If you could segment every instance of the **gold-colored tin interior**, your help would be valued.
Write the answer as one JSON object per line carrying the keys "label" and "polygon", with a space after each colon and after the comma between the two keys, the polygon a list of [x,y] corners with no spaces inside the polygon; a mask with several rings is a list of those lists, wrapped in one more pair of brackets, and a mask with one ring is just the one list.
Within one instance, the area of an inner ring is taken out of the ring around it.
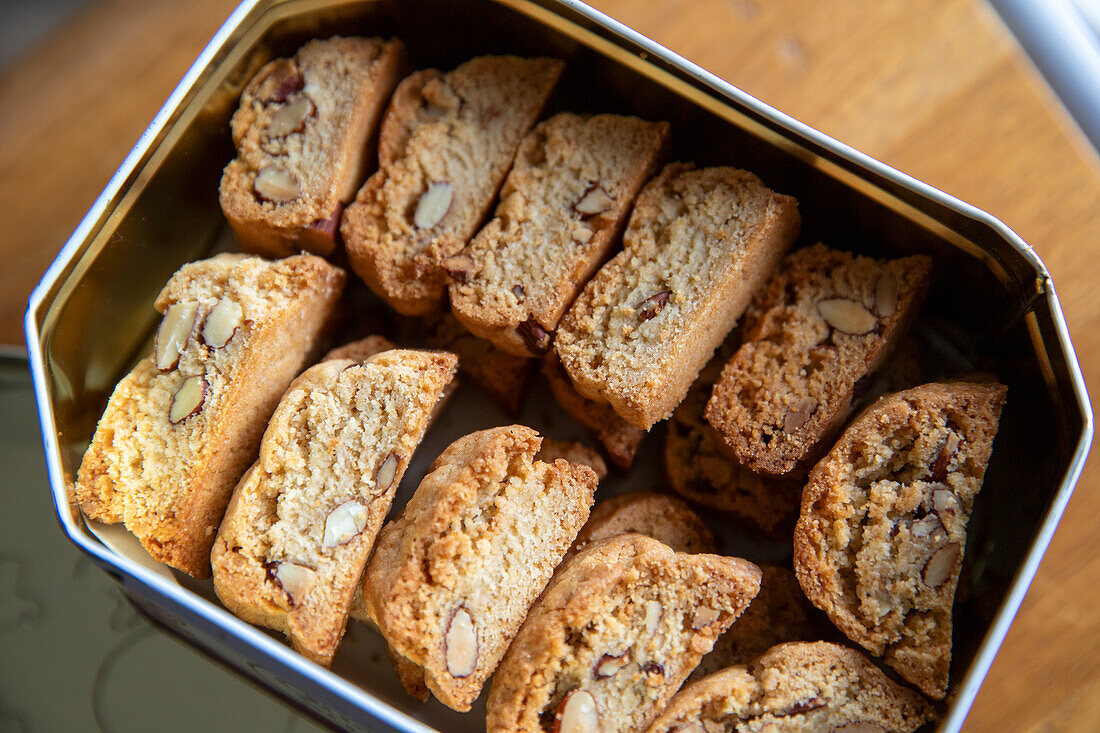
{"label": "gold-colored tin interior", "polygon": [[955,209],[943,195],[915,192],[894,175],[869,170],[830,149],[818,135],[802,137],[765,114],[723,94],[666,55],[656,54],[568,7],[537,0],[424,0],[420,2],[294,0],[256,3],[194,80],[164,123],[146,132],[150,145],[116,193],[89,212],[87,235],[75,243],[36,314],[48,392],[65,475],[71,480],[113,386],[146,350],[158,317],[151,302],[179,265],[210,253],[227,229],[216,199],[221,170],[233,155],[227,124],[242,85],[267,58],[290,53],[306,39],[331,35],[397,35],[407,43],[414,67],[449,68],[484,52],[559,56],[567,61],[567,72],[546,113],[610,111],[672,121],[675,157],[701,165],[736,165],[758,173],[770,187],[798,198],[804,223],[803,244],[822,241],[834,247],[883,256],[925,252],[935,259],[935,281],[917,334],[927,349],[929,378],[960,377],[973,372],[994,373],[1011,389],[994,457],[971,524],[968,568],[959,588],[952,679],[961,679],[1069,464],[1084,427],[1082,409],[1071,386],[1072,369],[1060,347],[1045,273],[988,222]]}

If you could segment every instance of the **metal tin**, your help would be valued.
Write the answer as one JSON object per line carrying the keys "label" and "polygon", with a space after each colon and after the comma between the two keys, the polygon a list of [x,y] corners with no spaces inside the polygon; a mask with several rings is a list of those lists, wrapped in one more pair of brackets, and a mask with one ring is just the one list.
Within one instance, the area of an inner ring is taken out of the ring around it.
{"label": "metal tin", "polygon": [[[1040,260],[1020,238],[993,217],[859,153],[762,103],[610,18],[572,0],[417,0],[352,2],[337,0],[246,0],[214,36],[84,218],[31,297],[25,323],[53,497],[63,529],[144,610],[188,641],[323,720],[342,728],[411,731],[456,728],[457,714],[417,705],[369,677],[351,681],[349,669],[323,670],[291,651],[282,641],[237,619],[216,604],[207,587],[178,580],[112,551],[88,530],[71,495],[72,479],[111,389],[148,346],[157,316],[150,305],[163,284],[182,263],[208,255],[227,229],[216,199],[221,168],[233,155],[227,124],[243,82],[265,59],[290,52],[308,38],[332,35],[397,35],[407,42],[414,66],[449,68],[474,55],[496,52],[555,55],[567,60],[567,73],[550,110],[613,111],[672,121],[676,156],[702,165],[731,164],[757,172],[773,188],[798,198],[804,221],[804,239],[879,255],[924,252],[936,258],[935,281],[920,332],[942,376],[993,370],[1011,389],[993,459],[972,520],[968,564],[956,607],[953,695],[940,730],[958,731],[1036,571],[1082,469],[1094,430],[1089,402],[1050,276]],[[466,716],[459,727],[481,726],[481,720]]]}

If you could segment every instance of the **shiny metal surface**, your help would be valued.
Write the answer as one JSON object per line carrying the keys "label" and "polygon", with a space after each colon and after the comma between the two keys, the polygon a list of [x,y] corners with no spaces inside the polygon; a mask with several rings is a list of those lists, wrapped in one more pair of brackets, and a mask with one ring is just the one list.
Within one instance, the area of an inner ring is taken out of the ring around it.
{"label": "shiny metal surface", "polygon": [[[252,678],[343,728],[431,730],[412,716],[445,721],[359,679],[358,684],[303,660],[280,641],[226,613],[196,586],[182,587],[172,578],[116,554],[90,535],[69,495],[69,484],[109,392],[135,359],[147,349],[157,315],[149,304],[178,265],[209,253],[226,234],[215,195],[221,168],[232,154],[226,125],[241,84],[263,59],[291,50],[306,38],[338,32],[401,36],[409,46],[414,66],[450,67],[478,53],[503,52],[554,54],[567,60],[567,75],[549,110],[620,111],[672,122],[676,156],[702,164],[734,164],[757,172],[771,187],[798,198],[805,223],[804,243],[817,240],[875,255],[924,252],[936,259],[935,282],[919,331],[928,355],[929,376],[959,376],[971,371],[995,371],[1011,388],[1000,437],[972,523],[968,576],[956,609],[955,659],[952,670],[956,696],[941,729],[957,731],[1009,626],[1079,476],[1092,436],[1092,414],[1049,274],[1030,248],[998,220],[837,142],[769,107],[582,3],[550,0],[488,0],[455,5],[442,0],[355,2],[293,0],[243,3],[207,46],[77,229],[30,299],[26,329],[54,501],[68,537],[122,585],[134,601],[181,635]],[[467,715],[462,726],[481,724]]]}

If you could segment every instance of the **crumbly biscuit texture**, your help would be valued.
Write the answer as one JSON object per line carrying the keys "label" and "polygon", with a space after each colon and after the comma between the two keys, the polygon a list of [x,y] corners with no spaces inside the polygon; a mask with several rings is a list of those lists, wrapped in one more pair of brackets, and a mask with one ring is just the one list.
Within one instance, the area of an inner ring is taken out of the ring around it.
{"label": "crumbly biscuit texture", "polygon": [[443,261],[463,249],[487,214],[523,138],[537,118],[564,66],[560,60],[548,58],[525,59],[508,56],[486,56],[472,59],[449,73],[427,70],[415,72],[400,83],[383,120],[379,148],[379,170],[369,178],[345,212],[341,228],[352,267],[372,289],[403,315],[421,315],[436,309],[446,289]]}
{"label": "crumbly biscuit texture", "polygon": [[558,404],[578,422],[593,432],[611,461],[621,471],[629,471],[633,463],[638,447],[646,435],[645,431],[630,424],[617,414],[608,404],[587,399],[578,393],[554,352],[549,352],[543,361],[542,371]]}
{"label": "crumbly biscuit texture", "polygon": [[330,359],[307,370],[288,388],[265,433],[259,460],[236,489],[212,553],[215,592],[231,611],[248,621],[285,631],[295,649],[324,667],[330,664],[344,631],[349,610],[369,554],[405,470],[428,425],[431,412],[455,372],[456,357],[446,352],[386,350],[364,360]]}
{"label": "crumbly biscuit texture", "polygon": [[446,349],[458,355],[460,371],[466,376],[504,411],[513,416],[518,415],[522,405],[522,401],[535,366],[531,359],[508,354],[494,347],[491,342],[473,335],[451,314],[447,313],[432,326],[428,341],[433,347]]}
{"label": "crumbly biscuit texture", "polygon": [[794,199],[771,192],[751,173],[727,167],[694,170],[688,164],[673,163],[643,189],[636,202],[623,238],[624,250],[609,261],[586,286],[560,324],[554,347],[578,391],[589,399],[607,403],[630,424],[645,429],[670,416],[713,353],[741,316],[749,301],[798,234],[800,220]]}
{"label": "crumbly biscuit texture", "polygon": [[536,126],[521,143],[514,165],[503,186],[495,216],[460,254],[443,263],[452,280],[449,296],[454,313],[474,334],[491,340],[499,349],[521,356],[540,356],[546,352],[562,315],[591,276],[611,253],[636,193],[655,170],[668,144],[669,125],[630,117],[605,114],[588,117],[564,112]]}
{"label": "crumbly biscuit texture", "polygon": [[690,501],[730,513],[736,520],[750,525],[769,535],[788,535],[797,518],[802,484],[800,480],[758,475],[731,460],[704,417],[704,410],[713,385],[726,361],[736,348],[737,339],[730,337],[703,370],[669,421],[663,447],[664,465],[669,486],[679,495]]}
{"label": "crumbly biscuit texture", "polygon": [[782,644],[771,649],[752,665],[729,667],[691,684],[680,691],[646,733],[750,733],[760,731],[789,731],[793,733],[817,733],[821,731],[840,733],[910,733],[936,717],[932,706],[917,694],[892,681],[858,651],[825,642]]}
{"label": "crumbly biscuit texture", "polygon": [[626,733],[645,730],[714,642],[744,610],[759,589],[760,569],[743,560],[706,554],[681,554],[654,539],[630,533],[594,543],[564,563],[531,611],[493,679],[487,705],[487,730],[491,733],[510,731],[600,731]]}
{"label": "crumbly biscuit texture", "polygon": [[715,538],[705,522],[682,501],[667,494],[639,491],[622,494],[602,500],[595,508],[570,550],[573,555],[595,541],[629,533],[642,534],[662,542],[680,553],[712,553],[716,550]]}
{"label": "crumbly biscuit texture", "polygon": [[265,65],[242,91],[240,106],[230,123],[237,156],[224,170],[220,191],[220,204],[243,250],[273,257],[283,257],[302,250],[328,256],[337,246],[341,213],[364,179],[383,110],[404,68],[404,44],[396,40],[335,37],[307,42],[292,58],[279,58]]}
{"label": "crumbly biscuit texture", "polygon": [[951,654],[952,607],[966,543],[966,527],[989,460],[1007,388],[997,383],[932,383],[887,396],[870,406],[852,422],[829,454],[814,468],[805,487],[793,544],[796,574],[809,600],[826,612],[841,631],[876,655],[885,655],[885,662],[929,696],[940,700],[946,695]]}
{"label": "crumbly biscuit texture", "polygon": [[424,683],[440,702],[458,711],[467,711],[494,670],[526,615],[587,518],[598,479],[589,467],[556,460],[551,464],[533,459],[542,441],[534,430],[518,425],[481,431],[459,439],[440,455],[399,518],[384,528],[361,587],[366,611],[395,652],[422,669]]}
{"label": "crumbly biscuit texture", "polygon": [[154,353],[140,361],[114,390],[78,472],[76,495],[86,516],[107,523],[123,522],[155,559],[197,577],[210,576],[210,549],[235,484],[253,461],[265,426],[279,399],[311,353],[343,287],[345,274],[318,257],[303,254],[272,263],[256,257],[225,254],[183,266],[161,291],[154,306],[165,315],[157,331]]}
{"label": "crumbly biscuit texture", "polygon": [[760,591],[746,611],[716,643],[712,652],[705,657],[688,680],[695,681],[726,667],[737,665],[749,665],[770,648],[784,642],[821,640],[839,636],[826,617],[809,603],[802,591],[792,568],[774,565],[760,565],[762,579]]}
{"label": "crumbly biscuit texture", "polygon": [[785,475],[820,456],[825,445],[851,411],[856,385],[876,371],[915,318],[924,302],[930,279],[931,259],[921,255],[884,262],[835,250],[817,244],[788,255],[763,289],[757,294],[743,321],[743,344],[723,370],[707,405],[705,416],[739,463],[757,473]]}

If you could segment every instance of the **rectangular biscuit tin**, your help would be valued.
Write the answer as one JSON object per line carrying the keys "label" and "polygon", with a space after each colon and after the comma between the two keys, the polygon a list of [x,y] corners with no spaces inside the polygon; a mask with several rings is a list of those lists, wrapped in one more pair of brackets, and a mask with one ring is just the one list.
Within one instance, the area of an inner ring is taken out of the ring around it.
{"label": "rectangular biscuit tin", "polygon": [[994,371],[1009,387],[1009,398],[983,491],[977,500],[956,608],[952,693],[940,730],[958,731],[1023,598],[1083,467],[1092,436],[1091,409],[1050,276],[1032,249],[994,217],[904,175],[780,113],[615,21],[572,0],[367,0],[251,0],[238,7],[199,56],[78,227],[31,297],[25,324],[53,497],[63,530],[150,616],[205,652],[333,726],[353,730],[482,730],[483,706],[464,716],[403,696],[375,636],[352,622],[347,643],[365,651],[360,659],[339,658],[330,672],[293,653],[280,637],[241,622],[218,605],[207,582],[197,583],[142,558],[128,534],[86,524],[70,491],[81,456],[114,385],[147,350],[158,319],[151,302],[178,266],[222,247],[229,235],[216,198],[221,169],[233,154],[227,126],[242,85],[266,59],[292,53],[305,39],[335,35],[399,36],[407,43],[413,67],[452,68],[472,56],[488,53],[559,56],[567,61],[567,72],[547,114],[561,110],[623,112],[672,122],[675,156],[701,165],[729,164],[755,171],[771,188],[798,198],[804,222],[803,243],[819,241],[871,254],[927,253],[936,260],[935,282],[918,329],[935,377]]}

